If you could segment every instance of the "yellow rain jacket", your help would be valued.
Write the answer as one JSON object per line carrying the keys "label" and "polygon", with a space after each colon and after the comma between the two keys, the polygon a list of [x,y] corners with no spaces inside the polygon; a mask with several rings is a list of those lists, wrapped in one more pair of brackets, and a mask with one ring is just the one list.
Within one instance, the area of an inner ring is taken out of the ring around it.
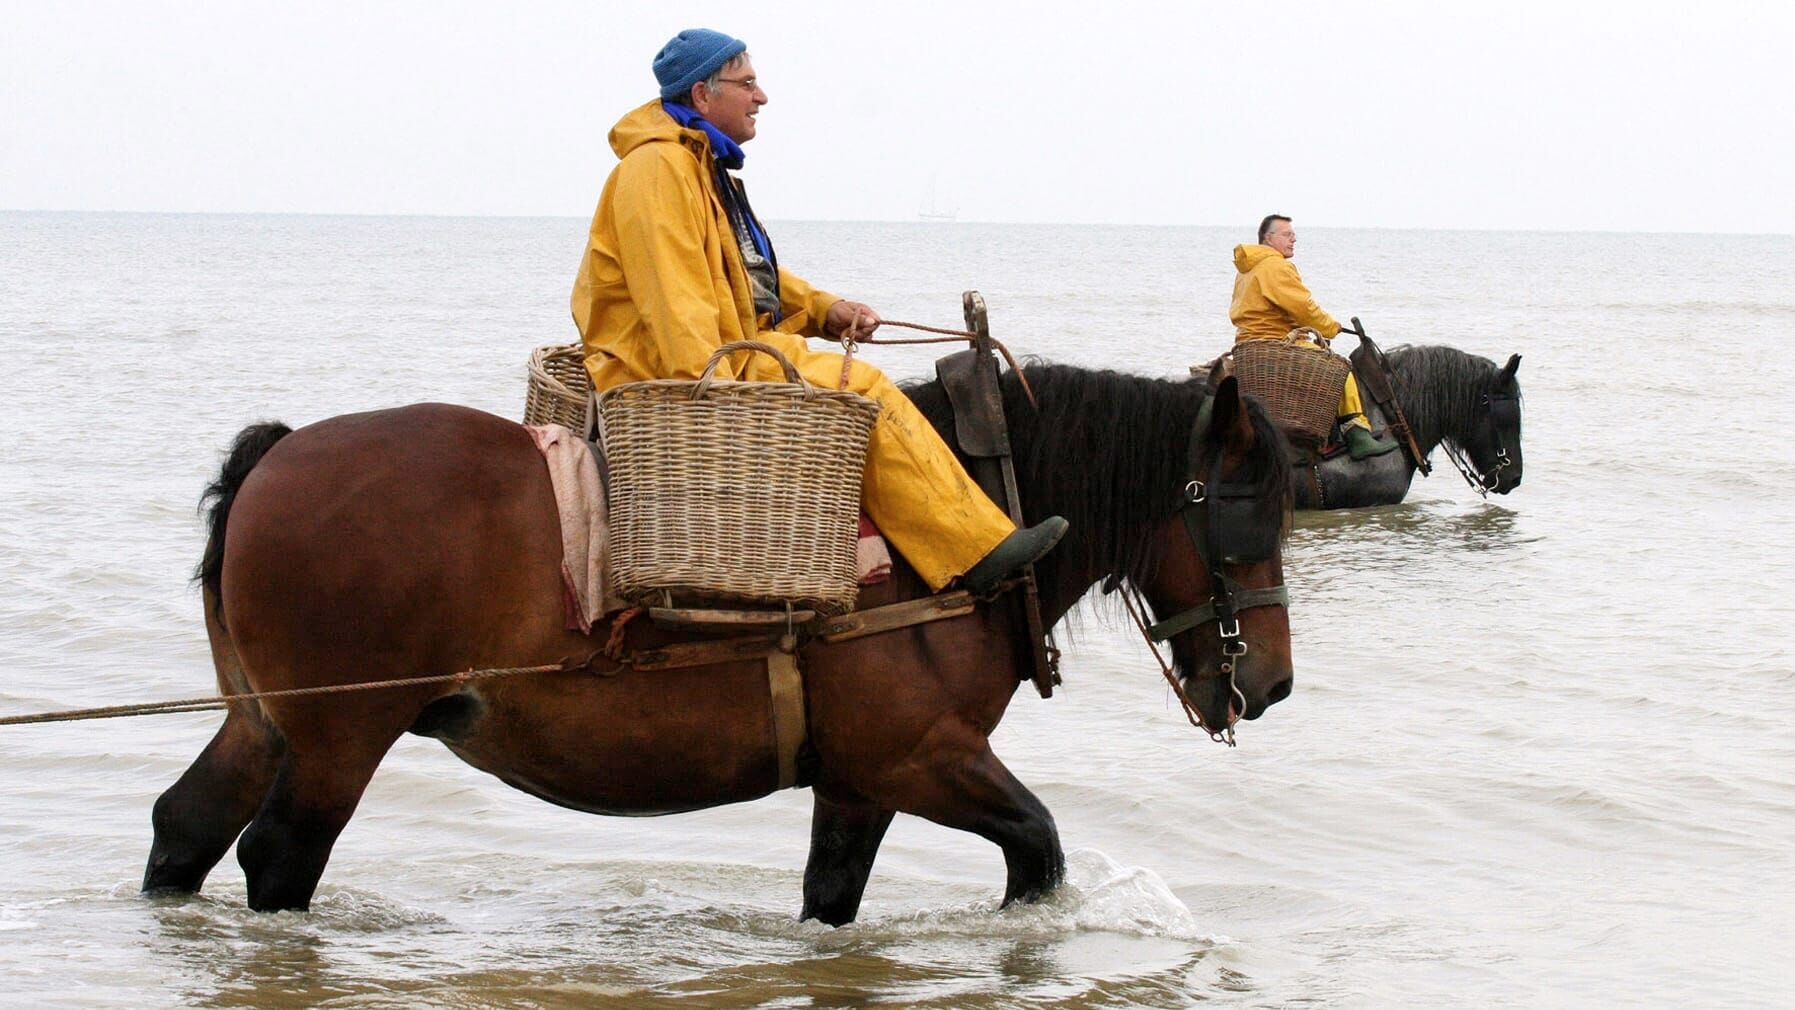
{"label": "yellow rain jacket", "polygon": [[[746,269],[723,203],[716,191],[709,140],[701,130],[683,128],[654,100],[629,113],[610,131],[610,144],[621,161],[605,184],[590,230],[588,247],[571,296],[574,320],[584,339],[586,366],[600,392],[620,383],[661,378],[696,379],[710,354],[723,343],[762,336],[773,329],[767,316],[756,317]],[[782,268],[779,272],[782,315],[778,332],[820,336],[828,307],[840,300]],[[741,355],[719,364],[718,378],[736,378]]]}
{"label": "yellow rain jacket", "polygon": [[[701,130],[682,128],[655,99],[627,114],[611,131],[610,143],[621,160],[603,188],[571,299],[573,319],[582,335],[586,367],[598,392],[623,383],[661,378],[696,379],[712,352],[725,343],[751,337],[777,346],[810,382],[835,389],[841,381],[842,355],[809,350],[803,338],[822,334],[827,311],[838,299],[782,268],[779,272],[782,320],[775,328],[767,314],[756,315],[750,283],[737,240],[718,192],[709,140]],[[969,477],[920,411],[877,369],[857,359],[851,366],[847,387],[882,405],[870,439],[862,501],[867,513],[928,584],[936,590],[971,567],[1016,528]],[[776,363],[766,356],[741,354],[722,361],[716,373],[719,378],[784,381]]]}
{"label": "yellow rain jacket", "polygon": [[[1293,328],[1310,327],[1329,340],[1341,331],[1340,323],[1320,308],[1302,280],[1294,263],[1272,247],[1256,244],[1235,246],[1234,261],[1238,271],[1230,307],[1230,319],[1237,328],[1237,342],[1258,339],[1283,339]],[[1337,409],[1338,416],[1352,424],[1369,427],[1363,416],[1362,400],[1354,377],[1349,371]]]}
{"label": "yellow rain jacket", "polygon": [[1233,250],[1237,272],[1229,318],[1238,328],[1237,339],[1281,339],[1296,327],[1313,327],[1325,338],[1333,338],[1341,329],[1339,323],[1320,308],[1304,284],[1294,263],[1275,249],[1264,245],[1239,245]]}

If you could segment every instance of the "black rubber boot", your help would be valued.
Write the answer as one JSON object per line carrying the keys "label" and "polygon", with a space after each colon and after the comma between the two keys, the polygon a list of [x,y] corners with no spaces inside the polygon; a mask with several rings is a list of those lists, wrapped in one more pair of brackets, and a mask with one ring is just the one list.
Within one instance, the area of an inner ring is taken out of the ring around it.
{"label": "black rubber boot", "polygon": [[1394,440],[1376,438],[1368,428],[1355,425],[1345,428],[1344,440],[1352,459],[1359,460],[1388,453],[1399,447]]}
{"label": "black rubber boot", "polygon": [[1034,563],[1050,552],[1069,528],[1068,522],[1060,516],[1052,516],[1030,527],[1014,531],[962,576],[962,585],[976,595],[989,594],[1006,577],[1028,564]]}

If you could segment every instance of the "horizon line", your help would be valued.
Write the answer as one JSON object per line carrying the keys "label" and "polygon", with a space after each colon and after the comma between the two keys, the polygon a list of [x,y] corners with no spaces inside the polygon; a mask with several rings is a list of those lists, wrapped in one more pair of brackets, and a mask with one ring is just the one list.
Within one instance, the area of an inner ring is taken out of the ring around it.
{"label": "horizon line", "polygon": [[[0,214],[191,217],[271,217],[432,219],[455,220],[586,220],[581,215],[537,214],[334,211],[156,210],[125,210],[0,208]],[[1508,228],[1465,226],[1404,226],[1341,224],[1307,224],[1304,228],[1326,230],[1395,231],[1543,234],[1795,237],[1795,231],[1704,231],[1689,229],[1630,229],[1607,227],[1569,228]],[[875,218],[768,218],[774,222],[798,224],[894,224],[947,229],[959,225],[993,225],[1027,227],[1155,228],[1236,229],[1240,224],[1043,221],[988,219],[925,220],[911,217]]]}

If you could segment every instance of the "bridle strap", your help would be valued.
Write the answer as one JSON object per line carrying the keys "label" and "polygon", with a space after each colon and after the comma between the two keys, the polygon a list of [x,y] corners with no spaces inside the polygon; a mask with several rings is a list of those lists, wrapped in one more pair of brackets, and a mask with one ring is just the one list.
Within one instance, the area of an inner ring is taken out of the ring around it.
{"label": "bridle strap", "polygon": [[[1147,626],[1146,631],[1151,641],[1160,642],[1220,617],[1213,602],[1188,609],[1166,620]],[[1234,612],[1265,606],[1290,606],[1287,586],[1280,585],[1255,589],[1240,589],[1236,584],[1231,591]]]}
{"label": "bridle strap", "polygon": [[[1208,463],[1206,486],[1203,449],[1213,422],[1214,390],[1209,391],[1192,426],[1184,505],[1179,511],[1194,548],[1211,578],[1213,596],[1208,603],[1192,607],[1150,626],[1146,622],[1147,600],[1137,599],[1138,588],[1122,585],[1124,602],[1192,724],[1208,732],[1213,740],[1234,746],[1232,724],[1216,729],[1207,725],[1158,647],[1160,642],[1214,620],[1221,640],[1222,674],[1227,679],[1230,692],[1244,706],[1245,702],[1234,682],[1238,659],[1248,651],[1236,615],[1241,610],[1267,606],[1288,606],[1288,592],[1284,585],[1246,590],[1223,572],[1223,551],[1220,535],[1220,504],[1225,492],[1239,491],[1239,486],[1221,484],[1224,453],[1217,451]],[[1197,506],[1204,506],[1207,522],[1199,521]]]}
{"label": "bridle strap", "polygon": [[[1201,478],[1204,473],[1203,447],[1213,422],[1214,390],[1210,391],[1193,422],[1187,471],[1192,478],[1186,485],[1186,503],[1179,513],[1195,548],[1212,579],[1212,599],[1207,603],[1194,606],[1150,626],[1142,620],[1138,622],[1149,641],[1158,643],[1213,620],[1221,638],[1224,671],[1232,675],[1235,659],[1247,651],[1236,616],[1242,610],[1265,606],[1288,606],[1288,591],[1284,585],[1245,590],[1223,571],[1224,552],[1221,542],[1220,503],[1225,494],[1239,488],[1221,483],[1223,456],[1218,450],[1209,462],[1207,486]],[[1203,505],[1207,522],[1198,520],[1197,505]]]}
{"label": "bridle strap", "polygon": [[1494,422],[1496,400],[1516,401],[1516,397],[1507,393],[1485,393],[1482,399],[1482,405],[1491,418],[1497,445],[1497,462],[1487,474],[1477,468],[1466,452],[1459,448],[1456,442],[1447,442],[1443,447],[1449,459],[1465,479],[1468,485],[1482,497],[1487,499],[1490,491],[1496,487],[1501,471],[1512,464],[1499,427]]}

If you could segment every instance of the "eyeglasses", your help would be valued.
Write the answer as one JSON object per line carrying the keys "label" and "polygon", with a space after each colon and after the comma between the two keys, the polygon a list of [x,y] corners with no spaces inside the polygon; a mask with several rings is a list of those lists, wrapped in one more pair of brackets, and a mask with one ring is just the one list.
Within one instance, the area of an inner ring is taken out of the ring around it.
{"label": "eyeglasses", "polygon": [[719,83],[735,84],[744,87],[747,91],[752,92],[759,91],[760,87],[755,77],[741,78],[743,79],[719,78],[717,79]]}

